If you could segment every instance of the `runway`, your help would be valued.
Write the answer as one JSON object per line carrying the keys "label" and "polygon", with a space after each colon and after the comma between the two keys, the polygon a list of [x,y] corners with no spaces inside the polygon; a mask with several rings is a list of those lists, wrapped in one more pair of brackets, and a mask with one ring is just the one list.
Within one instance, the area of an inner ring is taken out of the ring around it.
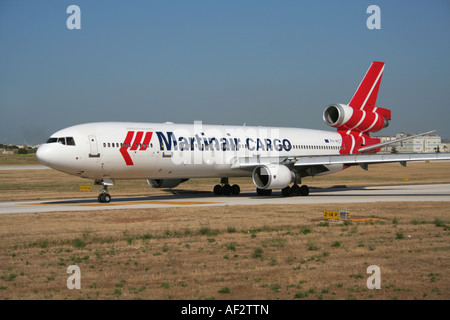
{"label": "runway", "polygon": [[406,185],[392,186],[379,186],[352,188],[330,188],[324,189],[312,188],[309,197],[282,197],[280,192],[274,192],[272,196],[258,196],[253,192],[244,192],[237,196],[214,196],[212,192],[196,193],[181,192],[177,194],[158,195],[142,197],[114,197],[110,203],[98,203],[96,197],[89,199],[73,199],[36,201],[0,202],[0,214],[13,214],[51,212],[124,209],[144,209],[176,207],[219,206],[252,205],[288,204],[292,206],[306,204],[350,203],[385,202],[444,201],[450,202],[450,184]]}
{"label": "runway", "polygon": [[0,166],[0,171],[23,170],[46,170],[51,168],[41,165],[6,165],[4,166]]}

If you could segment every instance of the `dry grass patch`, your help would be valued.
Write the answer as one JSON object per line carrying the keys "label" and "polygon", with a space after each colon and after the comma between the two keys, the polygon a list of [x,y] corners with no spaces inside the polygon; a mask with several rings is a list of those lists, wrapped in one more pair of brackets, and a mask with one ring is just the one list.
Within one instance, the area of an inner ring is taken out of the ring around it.
{"label": "dry grass patch", "polygon": [[[140,210],[118,210],[28,214],[0,216],[0,299],[444,299],[450,299],[450,283],[446,275],[450,272],[448,202],[421,202],[417,203],[379,203],[339,205],[295,205],[167,208]],[[304,179],[303,183],[316,187],[376,185],[410,183],[450,183],[450,162],[412,163],[405,168],[395,164],[369,166],[369,172],[353,167],[333,175]],[[50,170],[19,170],[15,171],[0,171],[0,200],[37,199],[84,197],[96,198],[98,188],[94,187],[92,192],[83,193],[78,190],[80,185],[92,185],[91,181]],[[381,219],[376,222],[337,225],[321,220],[322,210],[346,209],[355,215],[374,216]],[[149,188],[145,181],[118,181],[111,191],[112,196],[151,195],[167,191]],[[175,192],[211,191],[218,179],[193,179],[177,187]],[[75,264],[81,268],[81,290],[67,290],[67,266]],[[367,290],[367,267],[373,264],[381,267],[381,290]],[[250,178],[230,179],[244,191],[255,190]],[[32,156],[22,160],[21,164],[33,164]],[[406,175],[410,181],[402,181]]]}
{"label": "dry grass patch", "polygon": [[[345,207],[356,215],[375,216],[381,219],[377,222],[342,224],[325,223],[321,218],[322,210],[333,209],[333,205],[274,206],[201,207],[81,212],[4,215],[0,217],[0,297],[4,299],[446,299],[450,298],[450,283],[446,275],[450,272],[448,203],[422,203],[350,204]],[[380,266],[382,290],[368,290],[366,268],[373,264]],[[81,290],[67,290],[67,267],[74,264],[81,268]]]}

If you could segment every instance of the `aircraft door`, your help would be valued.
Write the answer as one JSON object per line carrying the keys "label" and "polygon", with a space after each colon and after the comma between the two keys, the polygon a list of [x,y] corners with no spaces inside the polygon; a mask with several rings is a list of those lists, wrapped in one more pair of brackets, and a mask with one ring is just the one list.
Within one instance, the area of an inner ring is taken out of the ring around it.
{"label": "aircraft door", "polygon": [[96,137],[93,135],[89,135],[88,137],[90,146],[90,150],[89,157],[92,158],[98,158],[100,157],[100,153],[98,151],[98,147]]}

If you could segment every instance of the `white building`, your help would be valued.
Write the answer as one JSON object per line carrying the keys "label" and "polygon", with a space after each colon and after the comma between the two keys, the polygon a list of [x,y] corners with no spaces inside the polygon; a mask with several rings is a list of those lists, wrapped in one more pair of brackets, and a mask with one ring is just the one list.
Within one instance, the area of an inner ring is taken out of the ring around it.
{"label": "white building", "polygon": [[[421,136],[402,141],[385,146],[381,148],[380,152],[385,152],[390,153],[394,152],[405,153],[428,153],[445,152],[449,152],[449,146],[441,141],[441,137],[435,134],[430,134]],[[414,135],[412,134],[403,133],[399,133],[394,137],[377,137],[382,141],[380,142],[385,142]]]}
{"label": "white building", "polygon": [[442,139],[442,144],[444,144],[444,148],[443,152],[450,152],[450,139]]}

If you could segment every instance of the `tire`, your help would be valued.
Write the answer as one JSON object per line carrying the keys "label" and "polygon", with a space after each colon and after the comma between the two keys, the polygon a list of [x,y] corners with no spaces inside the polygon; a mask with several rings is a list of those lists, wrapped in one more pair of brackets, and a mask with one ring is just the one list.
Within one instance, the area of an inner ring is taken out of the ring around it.
{"label": "tire", "polygon": [[223,195],[229,196],[227,195],[231,195],[232,191],[232,187],[228,184],[225,184],[223,187],[223,191],[222,189]]}
{"label": "tire", "polygon": [[102,199],[103,197],[103,202],[105,203],[109,203],[111,201],[111,197],[108,193],[104,193]]}
{"label": "tire", "polygon": [[294,196],[299,196],[300,194],[300,187],[296,184],[292,186],[291,189],[291,195]]}
{"label": "tire", "polygon": [[235,184],[233,186],[232,184],[231,191],[232,195],[239,195],[240,193],[240,189],[239,185]]}
{"label": "tire", "polygon": [[287,197],[291,195],[292,188],[288,186],[286,187],[281,190],[282,196]]}
{"label": "tire", "polygon": [[309,187],[306,185],[302,185],[300,188],[300,195],[303,196],[308,196],[309,194]]}
{"label": "tire", "polygon": [[215,185],[213,190],[214,194],[218,196],[222,195],[223,189],[221,185]]}
{"label": "tire", "polygon": [[272,193],[272,189],[263,189],[257,188],[257,194],[260,196],[270,196]]}

